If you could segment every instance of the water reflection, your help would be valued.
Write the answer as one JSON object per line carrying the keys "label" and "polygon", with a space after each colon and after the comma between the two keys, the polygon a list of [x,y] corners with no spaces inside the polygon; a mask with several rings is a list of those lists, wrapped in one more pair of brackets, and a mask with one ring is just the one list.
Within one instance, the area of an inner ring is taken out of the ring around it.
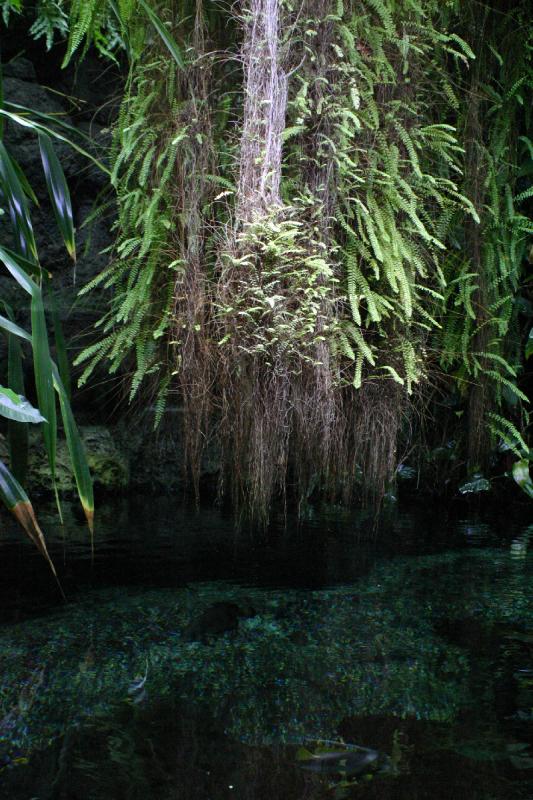
{"label": "water reflection", "polygon": [[[528,545],[532,527],[502,532],[471,519],[440,529],[422,515],[392,519],[388,537],[363,536],[368,519],[327,514],[290,536],[281,527],[262,539],[230,535],[230,522],[214,512],[170,517],[164,506],[151,519],[134,506],[120,503],[102,526],[95,563],[91,565],[81,523],[70,518],[71,539],[52,541],[51,548],[71,591],[71,603],[38,608],[42,585],[37,582],[24,603],[14,602],[0,629],[0,797],[11,800],[145,798],[319,798],[363,795],[372,798],[520,799],[532,797],[533,755],[530,748],[533,699],[533,563]],[[304,770],[297,755],[302,746],[316,759],[329,741],[338,753],[340,741],[375,754],[366,770]],[[45,575],[38,560],[21,561],[22,574],[3,582],[3,592],[30,585],[30,575]],[[4,564],[31,550],[13,539],[3,546]]]}

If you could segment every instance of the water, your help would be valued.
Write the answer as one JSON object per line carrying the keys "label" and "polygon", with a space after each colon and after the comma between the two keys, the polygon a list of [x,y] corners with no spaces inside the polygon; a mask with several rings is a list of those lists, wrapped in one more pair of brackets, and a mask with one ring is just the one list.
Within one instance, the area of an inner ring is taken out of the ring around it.
{"label": "water", "polygon": [[3,530],[0,553],[0,797],[12,800],[224,800],[228,798],[297,800],[342,797],[450,800],[532,800],[533,792],[533,527],[522,521],[457,512],[454,516],[433,507],[390,513],[377,532],[371,517],[333,509],[310,516],[302,525],[274,523],[268,534],[234,533],[231,520],[212,510],[185,511],[168,498],[117,499],[101,506],[93,561],[85,529],[75,509],[67,509],[65,531],[58,533],[53,510],[40,512],[68,602],[63,604],[44,562],[13,526]]}

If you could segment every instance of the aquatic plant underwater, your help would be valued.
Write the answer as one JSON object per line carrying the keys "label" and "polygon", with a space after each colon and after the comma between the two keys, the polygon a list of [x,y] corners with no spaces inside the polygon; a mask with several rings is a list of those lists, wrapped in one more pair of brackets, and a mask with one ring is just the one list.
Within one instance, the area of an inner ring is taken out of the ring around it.
{"label": "aquatic plant underwater", "polygon": [[[395,781],[408,767],[407,751],[394,747],[393,731],[401,732],[403,719],[435,724],[427,750],[460,754],[474,765],[496,764],[505,773],[513,758],[517,793],[533,764],[527,742],[502,731],[495,717],[495,698],[505,670],[514,669],[517,695],[513,725],[526,732],[531,701],[529,640],[533,623],[531,557],[527,552],[527,533],[508,550],[484,548],[378,561],[369,573],[355,582],[317,590],[261,588],[222,582],[198,583],[175,589],[132,587],[86,592],[72,603],[44,616],[4,626],[1,632],[0,732],[3,776],[14,792],[27,764],[38,763],[58,742],[77,751],[76,760],[68,750],[63,757],[88,780],[88,796],[99,787],[99,773],[110,757],[83,747],[101,730],[118,725],[107,746],[121,749],[125,780],[140,754],[125,744],[138,726],[203,714],[221,729],[217,736],[249,749],[287,747],[283,762],[320,777],[317,789],[331,783],[338,791],[356,788],[362,780]],[[378,754],[369,741],[340,738],[354,721],[397,720]],[[329,769],[325,753],[340,752],[352,753],[353,769]],[[467,641],[450,639],[449,631],[464,624]],[[355,765],[354,753],[366,753],[368,770]],[[466,727],[456,721],[471,713],[474,719]],[[154,732],[154,747],[160,747],[158,734]],[[424,747],[416,757],[424,760]]]}

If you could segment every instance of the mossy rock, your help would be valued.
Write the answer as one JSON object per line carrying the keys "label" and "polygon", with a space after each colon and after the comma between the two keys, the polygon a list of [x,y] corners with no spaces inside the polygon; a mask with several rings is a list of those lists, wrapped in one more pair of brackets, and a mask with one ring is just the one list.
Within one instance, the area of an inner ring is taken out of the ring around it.
{"label": "mossy rock", "polygon": [[[88,463],[95,485],[107,490],[125,489],[129,483],[129,458],[116,444],[110,429],[103,426],[82,426],[80,431],[85,447]],[[32,431],[30,437],[28,460],[27,488],[30,493],[52,490],[51,476],[45,449],[42,439],[37,432]],[[60,438],[57,445],[56,468],[56,482],[59,493],[71,493],[77,491],[66,441]],[[9,464],[7,443],[4,437],[0,437],[0,459]]]}
{"label": "mossy rock", "polygon": [[85,426],[81,430],[86,450],[89,467],[95,483],[106,489],[122,489],[128,487],[130,476],[129,459],[125,452],[118,447],[110,429],[103,426]]}

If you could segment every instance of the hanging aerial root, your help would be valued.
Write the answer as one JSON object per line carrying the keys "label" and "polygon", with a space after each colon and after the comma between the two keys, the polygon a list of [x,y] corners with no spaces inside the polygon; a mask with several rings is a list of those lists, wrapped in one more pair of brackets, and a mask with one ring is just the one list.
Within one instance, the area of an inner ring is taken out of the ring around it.
{"label": "hanging aerial root", "polygon": [[397,450],[400,431],[406,409],[405,394],[397,384],[389,381],[381,383],[367,382],[357,394],[357,411],[355,421],[354,445],[362,472],[362,492],[367,501],[380,503],[394,477],[397,465]]}
{"label": "hanging aerial root", "polygon": [[240,147],[239,174],[237,193],[237,219],[246,221],[267,213],[281,204],[280,196],[282,136],[284,130],[287,101],[287,78],[281,65],[280,42],[280,0],[246,0],[242,14],[244,31],[242,53],[245,77],[243,127]]}

